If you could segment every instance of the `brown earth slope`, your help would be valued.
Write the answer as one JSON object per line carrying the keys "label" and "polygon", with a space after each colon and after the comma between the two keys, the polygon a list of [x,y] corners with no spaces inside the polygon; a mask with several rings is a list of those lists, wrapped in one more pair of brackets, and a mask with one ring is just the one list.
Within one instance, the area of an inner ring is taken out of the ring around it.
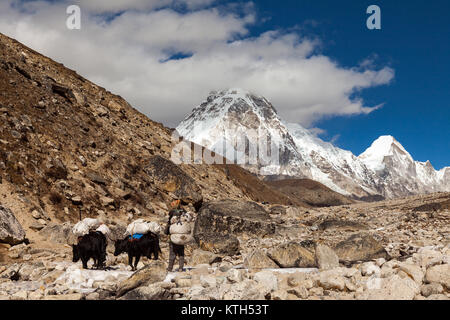
{"label": "brown earth slope", "polygon": [[308,179],[285,179],[287,180],[265,181],[266,184],[272,188],[284,194],[290,198],[299,201],[301,201],[309,205],[317,207],[325,207],[343,205],[356,202],[330,189],[321,183]]}

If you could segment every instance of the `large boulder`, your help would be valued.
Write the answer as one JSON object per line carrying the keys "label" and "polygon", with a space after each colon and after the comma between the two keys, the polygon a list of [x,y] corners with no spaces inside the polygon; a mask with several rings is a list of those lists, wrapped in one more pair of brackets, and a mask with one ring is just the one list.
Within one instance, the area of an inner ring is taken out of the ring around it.
{"label": "large boulder", "polygon": [[250,269],[269,269],[273,268],[274,269],[279,268],[279,266],[261,250],[257,249],[249,254],[244,260],[244,267]]}
{"label": "large boulder", "polygon": [[265,296],[271,291],[260,285],[254,280],[245,279],[247,280],[231,285],[228,290],[224,293],[223,298],[225,300],[265,300]]}
{"label": "large boulder", "polygon": [[198,210],[201,206],[203,201],[202,193],[200,188],[192,178],[188,175],[178,166],[171,161],[159,156],[154,156],[149,160],[149,165],[145,168],[145,172],[152,177],[156,187],[173,195],[184,203],[191,204]]}
{"label": "large boulder", "polygon": [[374,239],[371,235],[363,233],[354,234],[345,240],[340,242],[333,248],[335,253],[338,255],[340,262],[347,263],[353,263],[359,261],[367,261],[379,258],[383,258],[388,259],[390,258],[388,254],[384,248],[381,243]]}
{"label": "large boulder", "polygon": [[435,282],[440,284],[448,289],[450,289],[450,265],[448,264],[443,264],[439,265],[436,265],[431,267],[427,269],[426,276],[426,281],[427,283],[431,283]]}
{"label": "large boulder", "polygon": [[128,292],[122,296],[119,300],[168,300],[171,296],[168,290],[163,288],[160,283],[155,283],[148,286],[139,287]]}
{"label": "large boulder", "polygon": [[315,255],[314,251],[314,247],[310,247],[303,243],[289,242],[278,246],[269,251],[268,256],[278,265],[282,268],[307,268],[316,267]]}
{"label": "large boulder", "polygon": [[70,223],[67,222],[63,224],[58,224],[50,223],[40,231],[40,234],[45,237],[52,242],[63,244],[75,244],[77,240],[75,236],[72,231],[73,227]]}
{"label": "large boulder", "polygon": [[253,277],[254,280],[271,292],[278,290],[278,280],[276,276],[271,272],[266,270],[267,271],[262,271],[255,274]]}
{"label": "large boulder", "polygon": [[352,231],[367,230],[368,228],[367,226],[362,224],[358,222],[348,220],[332,219],[328,219],[324,221],[318,226],[319,230],[333,230]]}
{"label": "large boulder", "polygon": [[194,229],[194,235],[196,238],[201,235],[206,233],[223,234],[221,235],[230,234],[236,235],[241,234],[246,234],[261,237],[275,233],[275,224],[271,221],[269,213],[261,206],[256,203],[248,201],[224,200],[206,203],[202,206],[198,214]]}
{"label": "large boulder", "polygon": [[333,269],[339,267],[339,259],[337,255],[331,248],[327,246],[322,244],[318,244],[315,249],[315,254],[317,266],[322,270],[326,270]]}
{"label": "large boulder", "polygon": [[195,239],[199,245],[202,250],[207,251],[223,256],[231,256],[239,254],[240,250],[240,243],[236,236],[228,234],[220,235],[222,234],[208,233],[201,233],[203,234],[196,235]]}
{"label": "large boulder", "polygon": [[221,256],[209,251],[205,251],[200,249],[195,249],[192,253],[190,260],[190,265],[193,266],[201,264],[212,264],[216,262],[221,262],[222,259]]}
{"label": "large boulder", "polygon": [[376,286],[372,288],[357,296],[357,299],[362,300],[413,300],[416,295],[420,293],[420,287],[415,281],[408,277],[402,278],[397,275],[395,275],[389,278],[377,278]]}
{"label": "large boulder", "polygon": [[167,274],[167,264],[161,261],[152,261],[151,263],[140,269],[131,275],[131,277],[121,282],[118,286],[117,293],[117,297],[121,297],[128,292],[136,288],[144,286],[148,286],[158,282],[162,282],[166,278]]}
{"label": "large boulder", "polygon": [[12,211],[9,209],[0,205],[0,242],[9,243],[7,244],[15,245],[25,241],[26,237],[25,231],[23,229],[21,225],[14,215]]}

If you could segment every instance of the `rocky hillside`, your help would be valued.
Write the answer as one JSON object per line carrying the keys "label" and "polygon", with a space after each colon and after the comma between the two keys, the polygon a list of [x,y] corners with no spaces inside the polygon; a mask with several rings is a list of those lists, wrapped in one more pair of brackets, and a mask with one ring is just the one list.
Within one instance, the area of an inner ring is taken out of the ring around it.
{"label": "rocky hillside", "polygon": [[332,190],[320,183],[309,179],[281,179],[283,180],[271,181],[266,181],[267,184],[274,189],[279,191],[293,199],[300,198],[306,203],[312,206],[319,207],[324,207],[335,206],[354,203],[354,201]]}
{"label": "rocky hillside", "polygon": [[245,168],[261,175],[272,176],[287,176],[295,178],[308,178],[322,183],[334,191],[353,198],[363,200],[402,197],[410,195],[450,190],[450,168],[444,168],[439,171],[435,170],[429,162],[425,163],[414,161],[407,151],[393,137],[380,137],[368,150],[358,157],[347,151],[336,147],[330,143],[325,142],[300,125],[286,122],[281,119],[273,105],[265,98],[241,89],[230,89],[218,92],[212,92],[203,103],[196,107],[192,111],[177,127],[177,131],[188,140],[204,146],[238,163],[242,163],[251,150],[248,146],[256,146],[261,137],[272,143],[278,147],[278,163],[268,162],[260,156],[255,163],[246,162]]}

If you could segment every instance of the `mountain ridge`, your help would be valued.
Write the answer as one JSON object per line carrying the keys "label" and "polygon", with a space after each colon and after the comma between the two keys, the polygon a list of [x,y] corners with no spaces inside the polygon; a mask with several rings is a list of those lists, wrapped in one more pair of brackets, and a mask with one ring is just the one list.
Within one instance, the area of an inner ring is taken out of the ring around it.
{"label": "mountain ridge", "polygon": [[274,106],[265,97],[237,88],[214,91],[182,121],[176,129],[184,138],[209,148],[229,159],[235,161],[248,155],[248,149],[251,144],[257,144],[257,137],[246,135],[246,139],[253,143],[247,143],[245,153],[234,138],[243,133],[257,131],[260,136],[268,135],[268,141],[278,143],[279,149],[279,163],[266,165],[261,162],[251,165],[247,163],[242,166],[263,176],[277,175],[311,179],[322,183],[336,192],[358,199],[376,196],[391,198],[424,193],[449,190],[450,169],[446,168],[436,171],[429,162],[422,163],[414,160],[404,147],[393,137],[389,135],[379,137],[359,157],[349,151],[341,149],[328,142],[322,140],[298,124],[286,122],[279,117]]}

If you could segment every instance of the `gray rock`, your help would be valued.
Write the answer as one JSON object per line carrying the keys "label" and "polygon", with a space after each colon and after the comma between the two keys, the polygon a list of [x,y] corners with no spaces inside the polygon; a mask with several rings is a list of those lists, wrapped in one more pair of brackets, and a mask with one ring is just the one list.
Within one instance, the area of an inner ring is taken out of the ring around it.
{"label": "gray rock", "polygon": [[61,225],[53,223],[50,223],[41,230],[40,234],[48,239],[53,242],[63,244],[74,244],[76,241],[76,236],[72,232],[73,226],[67,222]]}
{"label": "gray rock", "polygon": [[329,247],[321,244],[318,244],[315,249],[315,255],[317,266],[322,270],[327,270],[339,267],[339,259],[335,252]]}
{"label": "gray rock", "polygon": [[156,283],[146,286],[142,286],[132,290],[123,295],[119,300],[166,300],[170,298],[170,292],[165,289],[161,286],[161,283]]}
{"label": "gray rock", "polygon": [[345,289],[345,278],[339,274],[341,273],[333,270],[328,270],[320,273],[319,281],[319,285],[323,288],[327,290],[341,290],[341,291]]}
{"label": "gray rock", "polygon": [[201,249],[205,251],[209,251],[219,255],[230,256],[239,254],[240,250],[240,243],[237,237],[233,235],[229,234],[205,233],[195,235],[195,239]]}
{"label": "gray rock", "polygon": [[430,284],[422,285],[421,290],[421,294],[425,297],[431,296],[432,295],[439,294],[443,293],[444,289],[442,285],[438,283],[432,283]]}
{"label": "gray rock", "polygon": [[334,248],[334,252],[338,255],[340,262],[347,263],[351,263],[359,261],[368,261],[379,258],[384,258],[388,260],[389,256],[383,246],[370,235],[368,234],[359,233],[352,235],[347,239],[338,243]]}
{"label": "gray rock", "polygon": [[248,234],[261,237],[275,233],[275,224],[271,221],[270,216],[265,209],[256,203],[247,201],[224,200],[220,201],[215,201],[204,204],[201,208],[197,217],[194,228],[194,236],[197,237],[203,234],[219,234],[223,235],[234,234],[232,235]]}
{"label": "gray rock", "polygon": [[4,242],[13,245],[23,242],[26,238],[26,234],[21,225],[16,218],[11,210],[5,207],[0,205],[0,242]]}
{"label": "gray rock", "polygon": [[415,281],[408,277],[402,278],[397,275],[395,275],[389,278],[379,279],[379,288],[370,289],[362,294],[357,296],[356,295],[357,299],[372,300],[413,300],[420,292],[420,288]]}
{"label": "gray rock", "polygon": [[284,244],[280,245],[269,251],[268,256],[274,261],[282,268],[304,268],[315,267],[316,265],[314,252],[300,243],[294,242]]}
{"label": "gray rock", "polygon": [[216,262],[220,262],[222,260],[221,256],[211,252],[198,249],[195,249],[192,253],[190,261],[190,265],[194,266],[200,264],[212,264]]}
{"label": "gray rock", "polygon": [[244,260],[244,267],[250,269],[260,269],[279,268],[279,266],[262,251],[257,249],[250,253]]}
{"label": "gray rock", "polygon": [[278,280],[277,278],[272,272],[268,271],[263,271],[256,273],[253,277],[254,280],[266,288],[270,291],[274,291],[278,290]]}
{"label": "gray rock", "polygon": [[264,300],[268,292],[264,291],[263,287],[259,286],[257,282],[253,280],[247,279],[243,281],[229,287],[227,291],[223,295],[223,300]]}
{"label": "gray rock", "polygon": [[347,220],[329,219],[321,223],[318,227],[319,230],[333,230],[352,231],[367,230],[368,228],[367,226],[357,222]]}
{"label": "gray rock", "polygon": [[118,285],[117,296],[119,297],[132,290],[139,287],[144,286],[148,286],[154,283],[163,281],[167,274],[167,264],[161,261],[153,261],[143,268],[137,271],[129,278],[123,281]]}
{"label": "gray rock", "polygon": [[426,274],[425,279],[427,283],[432,283],[434,282],[439,283],[448,289],[450,289],[450,265],[448,264],[444,264],[440,265],[436,265],[429,268],[427,270]]}

